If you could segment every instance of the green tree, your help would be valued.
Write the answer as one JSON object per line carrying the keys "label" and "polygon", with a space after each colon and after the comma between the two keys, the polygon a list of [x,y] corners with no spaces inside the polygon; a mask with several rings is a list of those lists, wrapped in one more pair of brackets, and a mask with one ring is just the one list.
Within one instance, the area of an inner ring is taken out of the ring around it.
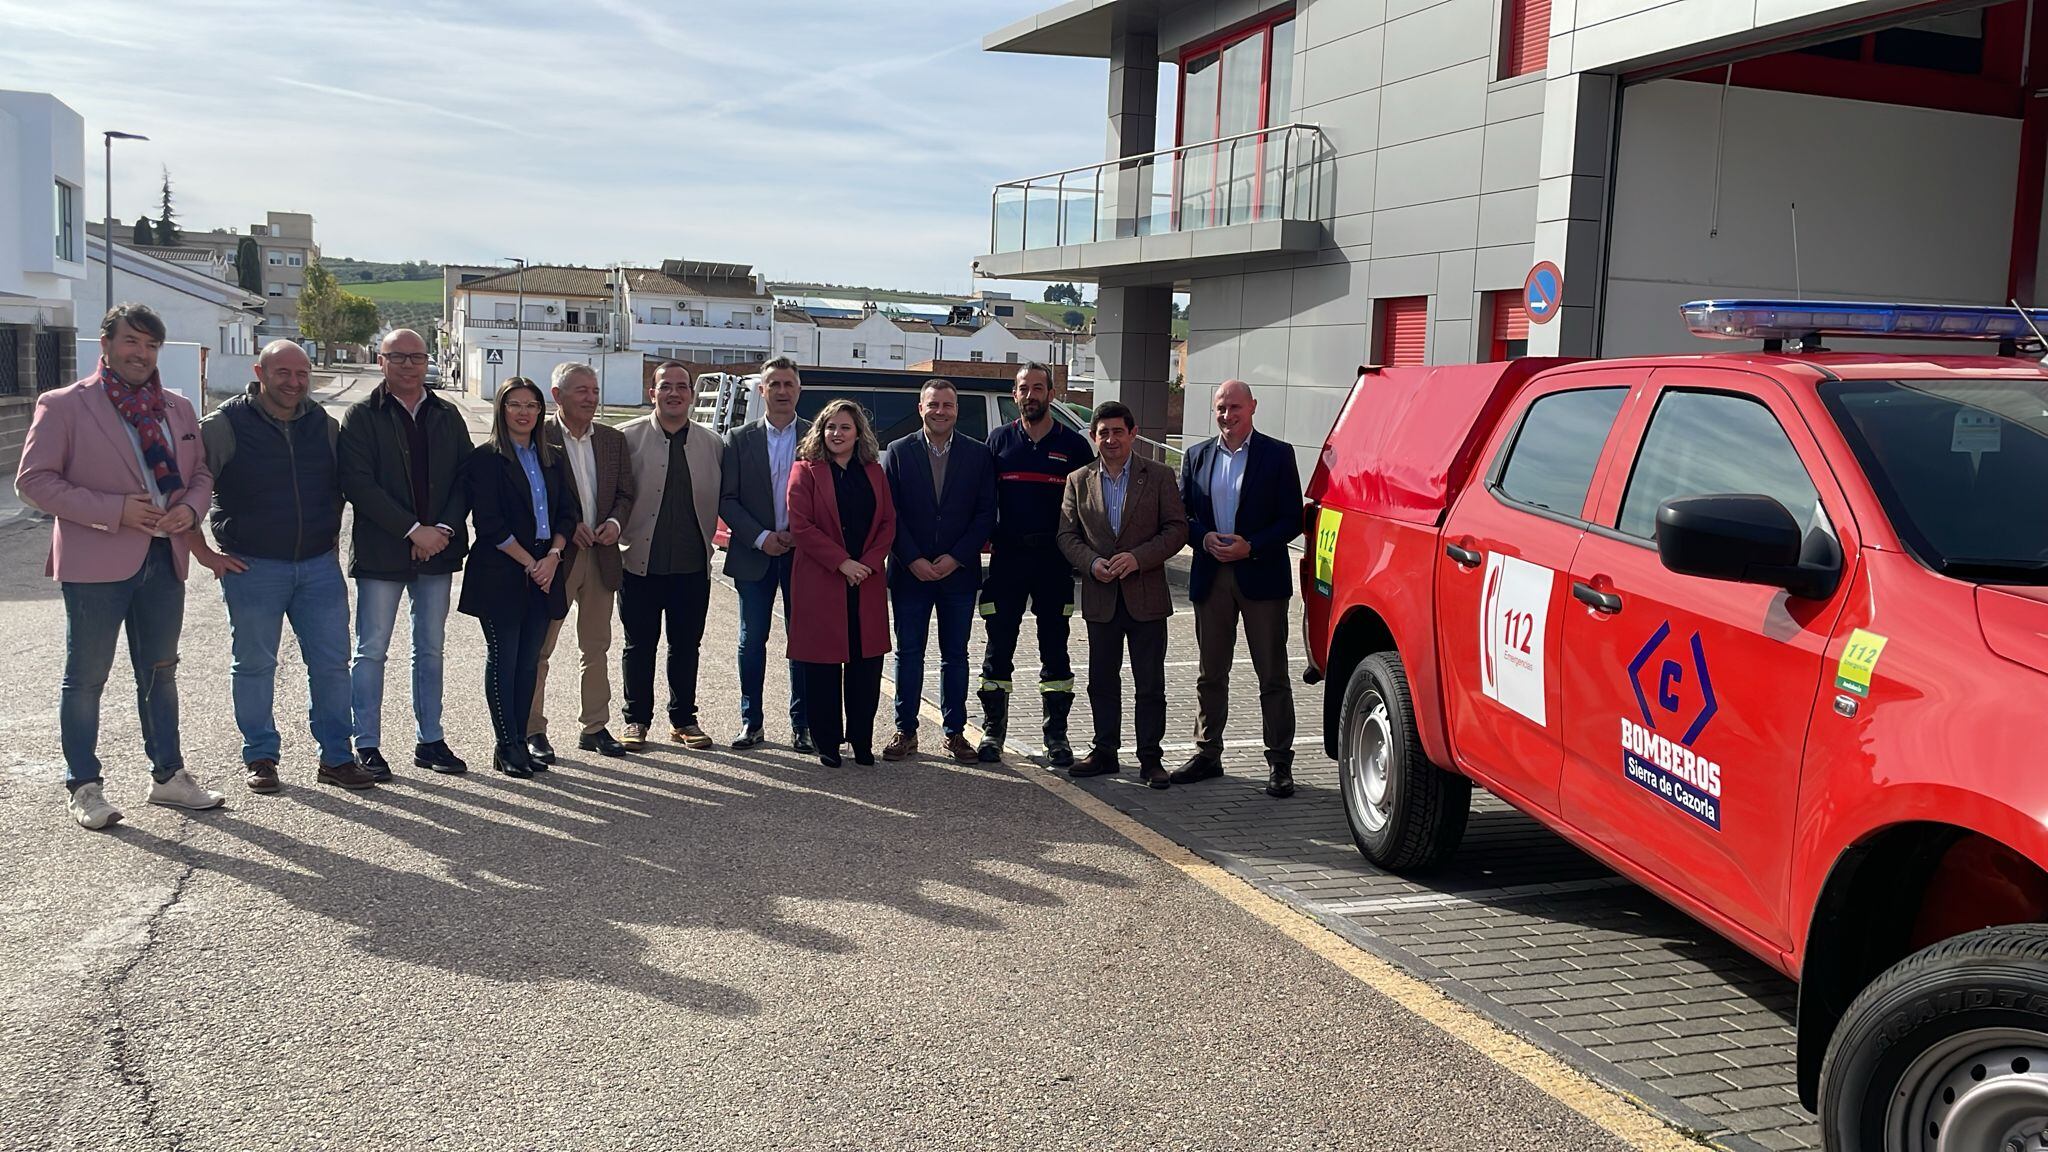
{"label": "green tree", "polygon": [[1050,303],[1064,303],[1077,308],[1083,304],[1080,292],[1074,283],[1057,283],[1046,288],[1043,297],[1044,301]]}
{"label": "green tree", "polygon": [[321,345],[323,362],[331,365],[334,345],[366,343],[378,330],[378,313],[375,301],[343,289],[331,274],[316,259],[305,268],[305,283],[298,301],[299,328],[303,334]]}
{"label": "green tree", "polygon": [[237,282],[243,290],[258,296],[263,296],[263,274],[260,249],[253,237],[243,236],[237,243],[236,256]]}
{"label": "green tree", "polygon": [[1062,321],[1067,328],[1077,330],[1083,326],[1086,321],[1086,315],[1078,310],[1070,309],[1062,315]]}
{"label": "green tree", "polygon": [[162,170],[161,200],[159,217],[155,233],[158,245],[174,246],[179,243],[181,234],[175,220],[171,182],[166,164]]}
{"label": "green tree", "polygon": [[132,244],[140,246],[148,246],[156,244],[155,235],[148,217],[144,215],[137,218],[132,233]]}

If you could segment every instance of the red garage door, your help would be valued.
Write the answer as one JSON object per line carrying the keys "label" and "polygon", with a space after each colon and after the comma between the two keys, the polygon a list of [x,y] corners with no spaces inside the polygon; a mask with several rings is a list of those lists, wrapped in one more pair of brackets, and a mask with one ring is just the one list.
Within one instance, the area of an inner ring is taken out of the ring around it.
{"label": "red garage door", "polygon": [[1379,360],[1386,367],[1422,366],[1427,362],[1428,297],[1389,298],[1381,302]]}

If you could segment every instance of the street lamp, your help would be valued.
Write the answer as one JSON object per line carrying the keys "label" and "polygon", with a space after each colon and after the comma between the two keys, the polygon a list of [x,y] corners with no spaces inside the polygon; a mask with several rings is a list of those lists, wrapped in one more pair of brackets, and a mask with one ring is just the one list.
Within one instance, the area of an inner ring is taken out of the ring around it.
{"label": "street lamp", "polygon": [[524,316],[523,275],[527,262],[520,258],[508,257],[504,259],[518,264],[517,289],[518,295],[516,309],[515,348],[515,376],[522,376]]}
{"label": "street lamp", "polygon": [[105,214],[103,218],[104,242],[105,312],[113,311],[114,249],[114,224],[111,212],[111,147],[115,139],[145,141],[150,138],[137,134],[110,130],[104,132],[106,179]]}

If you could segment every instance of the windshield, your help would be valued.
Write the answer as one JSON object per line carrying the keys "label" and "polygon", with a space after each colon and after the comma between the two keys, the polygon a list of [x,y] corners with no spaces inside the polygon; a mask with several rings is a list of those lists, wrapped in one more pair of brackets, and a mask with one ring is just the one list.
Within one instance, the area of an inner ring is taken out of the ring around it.
{"label": "windshield", "polygon": [[1897,533],[1919,560],[1944,574],[1978,582],[2048,584],[2048,380],[1942,379],[1938,380],[1840,381],[1822,385],[1821,396],[1866,472]]}

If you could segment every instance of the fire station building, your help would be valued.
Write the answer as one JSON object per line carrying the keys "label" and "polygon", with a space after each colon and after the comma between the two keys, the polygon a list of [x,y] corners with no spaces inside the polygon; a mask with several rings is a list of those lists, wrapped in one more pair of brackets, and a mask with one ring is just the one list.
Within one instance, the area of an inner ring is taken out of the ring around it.
{"label": "fire station building", "polygon": [[1994,6],[1782,0],[1073,0],[986,37],[987,50],[1101,58],[1107,63],[1107,155],[1039,158],[1047,171],[994,187],[984,277],[1096,282],[1099,397],[1121,396],[1153,436],[1165,423],[1174,292],[1190,294],[1186,433],[1208,435],[1207,390],[1233,375],[1255,385],[1262,427],[1310,451],[1320,443],[1362,364],[1460,363],[1530,354],[1614,356],[1705,348],[1681,325],[1678,304],[1697,298],[1794,297],[1961,303],[2048,302],[2041,241],[2048,114],[2048,0],[2011,0]]}

